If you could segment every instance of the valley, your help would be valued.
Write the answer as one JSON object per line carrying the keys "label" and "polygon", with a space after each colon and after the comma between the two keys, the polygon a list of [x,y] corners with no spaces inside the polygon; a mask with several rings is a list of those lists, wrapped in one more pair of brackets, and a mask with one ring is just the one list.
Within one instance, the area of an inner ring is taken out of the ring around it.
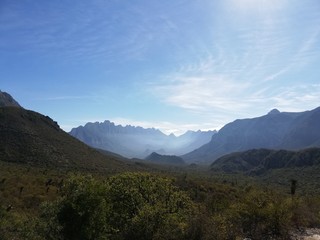
{"label": "valley", "polygon": [[[92,133],[100,133],[100,140],[103,136],[101,128],[108,129],[107,135],[103,138],[106,143],[116,135],[123,134],[131,141],[138,141],[133,132],[148,142],[148,134],[153,144],[157,138],[162,145],[166,138],[171,145],[170,139],[184,138],[189,135],[203,139],[203,134],[213,134],[210,141],[188,154],[194,154],[203,149],[210,149],[206,158],[192,162],[186,155],[178,156],[153,152],[144,158],[126,158],[120,154],[87,145],[61,129],[57,123],[49,117],[23,108],[8,94],[2,94],[0,112],[0,236],[4,239],[142,239],[153,239],[236,239],[249,237],[253,239],[294,239],[296,229],[306,229],[320,227],[320,148],[318,148],[318,109],[301,113],[281,113],[274,111],[263,117],[236,121],[227,125],[218,132],[189,132],[179,137],[163,135],[159,130],[117,126],[110,122],[89,124],[91,130],[82,132],[86,139],[99,139]],[[297,141],[290,140],[294,136],[302,135],[299,129],[305,126],[303,133],[313,135]],[[213,150],[220,149],[230,153],[215,159],[221,152]],[[260,143],[258,129],[263,129]],[[129,130],[132,135],[131,139],[127,134]],[[280,134],[280,127],[286,134]],[[190,145],[190,138],[187,142],[184,146]],[[219,139],[219,144],[216,149],[215,144]],[[253,142],[256,148],[251,149]],[[287,150],[281,149],[287,146]],[[289,120],[291,125],[287,126]]]}

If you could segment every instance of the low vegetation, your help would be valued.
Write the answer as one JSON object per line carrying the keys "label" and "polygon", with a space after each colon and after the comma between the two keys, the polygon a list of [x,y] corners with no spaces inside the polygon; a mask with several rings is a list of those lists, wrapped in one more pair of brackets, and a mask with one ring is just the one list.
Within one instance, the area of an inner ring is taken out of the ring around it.
{"label": "low vegetation", "polygon": [[246,237],[253,239],[288,239],[291,230],[307,227],[320,227],[320,195],[300,191],[301,186],[299,181],[294,182],[287,178],[287,186],[263,186],[246,177],[217,175],[213,177],[198,173],[194,175],[183,173],[139,172],[121,173],[110,175],[106,175],[99,173],[73,172],[55,169],[38,168],[15,164],[1,163],[0,196],[0,239],[185,239],[242,239]]}

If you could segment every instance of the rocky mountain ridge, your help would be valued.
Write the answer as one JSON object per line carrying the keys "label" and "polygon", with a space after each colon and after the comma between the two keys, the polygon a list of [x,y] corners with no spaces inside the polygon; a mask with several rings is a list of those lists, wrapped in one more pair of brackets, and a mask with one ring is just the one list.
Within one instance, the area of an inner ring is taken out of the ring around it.
{"label": "rocky mountain ridge", "polygon": [[227,124],[216,134],[212,138],[210,142],[191,152],[182,156],[185,161],[190,162],[194,162],[211,163],[220,157],[229,153],[261,148],[276,149],[296,150],[313,147],[320,147],[320,107],[313,110],[302,112],[281,112],[277,110],[272,110],[266,115],[259,117],[248,119],[239,119]]}
{"label": "rocky mountain ridge", "polygon": [[189,131],[179,137],[172,134],[166,135],[159,130],[154,128],[145,128],[128,125],[126,126],[117,125],[107,120],[103,122],[88,123],[84,126],[73,128],[70,132],[70,134],[85,143],[93,147],[117,153],[126,157],[133,158],[144,158],[153,152],[169,155],[180,155],[191,151],[210,141],[211,137],[217,132],[213,131]]}

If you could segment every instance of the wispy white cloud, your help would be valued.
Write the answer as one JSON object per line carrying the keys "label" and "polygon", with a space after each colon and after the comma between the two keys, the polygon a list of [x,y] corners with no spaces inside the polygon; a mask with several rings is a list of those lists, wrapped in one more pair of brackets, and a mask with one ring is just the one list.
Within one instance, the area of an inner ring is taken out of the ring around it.
{"label": "wispy white cloud", "polygon": [[229,1],[226,2],[232,3],[230,5],[236,10],[242,12],[240,13],[249,14],[247,13],[256,14],[260,14],[262,13],[276,11],[281,9],[287,4],[287,0],[233,0]]}
{"label": "wispy white cloud", "polygon": [[[165,103],[197,113],[206,114],[212,116],[212,126],[216,126],[223,123],[225,124],[235,118],[247,117],[251,117],[266,113],[266,111],[275,107],[285,111],[303,111],[307,109],[318,107],[320,100],[320,85],[312,84],[304,84],[292,85],[292,87],[285,86],[278,88],[272,85],[266,85],[264,88],[262,85],[249,82],[236,81],[222,76],[215,76],[207,77],[203,76],[201,77],[195,77],[173,78],[174,80],[155,86],[151,85],[150,89],[154,94],[162,99]],[[222,121],[216,121],[220,116],[224,116]],[[252,109],[257,109],[253,114]]]}
{"label": "wispy white cloud", "polygon": [[237,82],[229,79],[223,76],[203,76],[197,77],[186,76],[182,77],[177,77],[171,78],[171,81],[166,83],[163,85],[157,85],[152,87],[152,90],[158,95],[162,95],[166,103],[187,109],[197,111],[205,111],[216,110],[229,111],[235,107],[239,108],[243,108],[246,104],[239,100],[239,95],[248,87],[246,83]]}
{"label": "wispy white cloud", "polygon": [[272,96],[270,100],[273,102],[274,106],[284,111],[305,111],[307,106],[310,109],[318,107],[320,102],[320,84],[311,84],[309,85],[303,84],[291,87],[284,88],[279,90],[278,94]]}
{"label": "wispy white cloud", "polygon": [[[291,70],[296,71],[299,69],[301,69],[307,65],[310,61],[314,60],[315,55],[320,52],[319,50],[315,49],[315,46],[320,43],[320,28],[317,28],[312,31],[311,35],[304,40],[301,45],[296,52],[289,57],[290,58],[285,59],[286,61],[282,68],[277,71],[273,73],[272,73],[264,78],[263,81],[269,81],[274,80],[278,78]],[[288,40],[287,45],[290,45],[290,42]]]}
{"label": "wispy white cloud", "polygon": [[[158,127],[165,132],[180,132],[187,128],[218,128],[235,118],[255,116],[262,114],[274,107],[284,110],[303,110],[314,106],[319,103],[319,86],[314,85],[315,78],[303,84],[296,74],[308,68],[309,64],[319,61],[320,47],[320,26],[319,4],[312,10],[309,4],[295,2],[293,8],[286,8],[292,3],[287,0],[260,0],[196,1],[151,2],[145,1],[141,4],[129,1],[125,3],[114,0],[106,1],[95,0],[91,1],[79,1],[70,8],[60,1],[48,1],[44,3],[29,3],[27,12],[25,4],[15,1],[7,1],[0,15],[0,49],[13,55],[20,54],[28,54],[38,61],[45,57],[52,58],[55,64],[57,59],[72,65],[73,62],[84,61],[92,65],[101,64],[111,72],[107,87],[96,87],[108,92],[108,97],[77,95],[83,92],[72,95],[72,91],[66,91],[55,97],[44,97],[40,100],[54,101],[71,100],[93,100],[103,102],[110,108],[121,105],[124,111],[136,103],[146,101],[143,95],[136,94],[126,106],[124,99],[134,91],[130,86],[145,89],[159,100],[168,105],[184,109],[190,114],[203,116],[209,120],[201,124],[174,123],[153,121],[148,122],[126,119],[120,122],[147,127]],[[115,88],[118,74],[124,79],[119,88]],[[97,77],[101,83],[102,74],[98,73]],[[309,11],[298,8],[305,5]],[[107,105],[110,101],[121,103]],[[304,11],[300,19],[295,19]],[[134,65],[127,64],[131,59]],[[144,75],[149,78],[147,84]],[[131,83],[141,78],[138,83]],[[140,67],[135,69],[135,63]],[[209,9],[214,5],[215,9]]]}
{"label": "wispy white cloud", "polygon": [[[314,107],[319,103],[319,88],[311,84],[301,84],[301,80],[296,78],[289,79],[287,74],[297,73],[319,57],[320,33],[319,28],[312,25],[306,28],[300,36],[295,35],[298,33],[292,31],[293,20],[283,14],[283,8],[289,3],[282,0],[280,5],[277,1],[263,1],[263,5],[268,5],[268,9],[261,10],[260,15],[247,14],[248,19],[242,20],[238,23],[234,23],[235,28],[230,30],[228,34],[220,33],[219,38],[211,39],[215,44],[206,52],[193,56],[194,61],[186,62],[176,71],[161,77],[159,81],[150,84],[149,91],[166,103],[177,107],[204,114],[211,111],[214,118],[224,115],[226,121],[234,117],[241,117],[245,115],[254,116],[264,113],[274,107],[278,107],[284,110],[303,110]],[[244,0],[239,2],[238,8],[249,10],[258,7],[257,2],[261,3],[261,1]],[[320,22],[320,17],[316,16],[313,22]],[[239,21],[236,15],[230,21]],[[257,109],[256,113],[252,113],[252,109]],[[258,23],[252,24],[253,19]]]}
{"label": "wispy white cloud", "polygon": [[[161,41],[176,30],[173,22],[166,16],[147,14],[151,5],[147,4],[138,6],[137,4],[128,2],[120,7],[118,1],[104,1],[95,0],[88,2],[78,2],[69,8],[63,3],[56,2],[48,3],[36,3],[27,7],[34,12],[24,10],[24,3],[9,2],[3,6],[3,14],[0,14],[0,30],[6,38],[0,38],[0,48],[7,49],[13,46],[12,51],[18,54],[41,53],[42,57],[54,55],[60,57],[62,61],[74,62],[81,61],[115,62],[142,58],[148,49],[152,47],[156,42]],[[51,7],[50,11],[46,11],[46,7]],[[112,12],[110,9],[116,9]]]}

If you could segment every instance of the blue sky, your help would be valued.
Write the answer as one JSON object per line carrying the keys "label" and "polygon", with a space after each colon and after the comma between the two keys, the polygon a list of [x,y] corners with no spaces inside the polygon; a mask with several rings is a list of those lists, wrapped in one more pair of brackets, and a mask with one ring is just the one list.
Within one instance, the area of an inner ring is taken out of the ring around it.
{"label": "blue sky", "polygon": [[107,119],[117,123],[159,128],[166,133],[172,132],[179,134],[189,129],[218,129],[230,121],[263,115],[273,108],[277,108],[281,111],[304,111],[320,106],[320,1],[316,0],[183,0],[162,1],[146,0],[125,1],[115,0],[52,0],[48,1],[36,0],[0,0],[0,89],[11,94],[26,108],[40,112],[56,120],[65,131],[90,121],[103,121]]}

